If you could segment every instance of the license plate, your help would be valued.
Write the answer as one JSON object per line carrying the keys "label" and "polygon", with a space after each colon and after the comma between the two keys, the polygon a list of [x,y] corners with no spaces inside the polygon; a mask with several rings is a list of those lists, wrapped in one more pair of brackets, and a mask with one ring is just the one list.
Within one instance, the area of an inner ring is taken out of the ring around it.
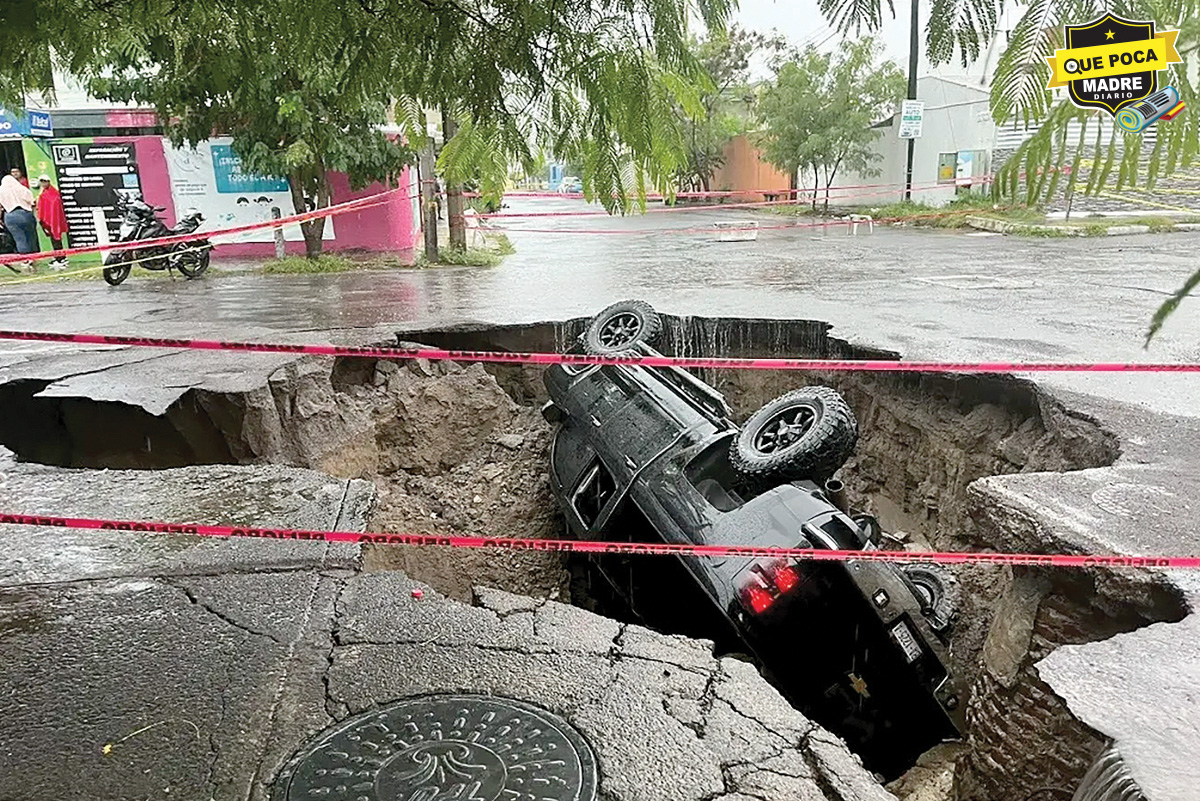
{"label": "license plate", "polygon": [[902,649],[907,659],[908,663],[914,662],[922,656],[922,650],[914,635],[906,624],[902,621],[891,629],[890,633],[892,637]]}

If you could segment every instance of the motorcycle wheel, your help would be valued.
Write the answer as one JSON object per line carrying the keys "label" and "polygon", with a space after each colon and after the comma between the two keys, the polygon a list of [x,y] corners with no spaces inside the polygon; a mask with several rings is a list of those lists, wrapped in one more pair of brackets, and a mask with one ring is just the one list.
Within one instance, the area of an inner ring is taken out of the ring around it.
{"label": "motorcycle wheel", "polygon": [[190,280],[199,277],[207,270],[210,260],[210,251],[206,248],[202,250],[191,247],[186,243],[181,243],[176,248],[177,253],[174,258],[174,264],[184,276]]}
{"label": "motorcycle wheel", "polygon": [[111,254],[105,261],[105,266],[103,272],[103,277],[106,282],[112,286],[116,286],[122,283],[130,275],[132,267],[129,263],[124,263],[126,256],[125,252]]}

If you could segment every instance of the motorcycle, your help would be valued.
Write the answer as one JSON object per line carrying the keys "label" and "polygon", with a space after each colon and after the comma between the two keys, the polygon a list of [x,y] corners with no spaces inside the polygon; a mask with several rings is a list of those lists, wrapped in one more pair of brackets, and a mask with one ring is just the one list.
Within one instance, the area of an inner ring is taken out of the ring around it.
{"label": "motorcycle", "polygon": [[[147,270],[177,270],[188,279],[198,278],[209,267],[211,246],[207,238],[172,244],[129,249],[109,253],[104,260],[103,277],[108,284],[115,286],[123,282],[130,274],[133,264],[139,264]],[[173,227],[168,227],[156,214],[166,209],[148,205],[139,194],[129,195],[118,191],[116,204],[123,217],[117,240],[120,243],[194,233],[205,219],[198,211],[191,210]]]}

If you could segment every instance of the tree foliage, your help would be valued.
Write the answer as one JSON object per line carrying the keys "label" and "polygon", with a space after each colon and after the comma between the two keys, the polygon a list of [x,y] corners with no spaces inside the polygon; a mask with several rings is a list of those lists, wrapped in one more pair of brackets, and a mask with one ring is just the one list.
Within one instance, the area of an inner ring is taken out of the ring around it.
{"label": "tree foliage", "polygon": [[814,183],[813,203],[815,207],[818,186],[824,185],[828,207],[828,190],[839,172],[845,169],[865,176],[878,174],[877,162],[883,158],[872,146],[882,133],[871,125],[893,113],[906,88],[905,76],[892,61],[877,65],[880,46],[869,36],[847,45],[836,54],[822,54],[810,47],[777,66],[777,77],[761,96],[760,111],[765,127],[762,143],[767,160],[794,179],[801,169],[811,169]]}
{"label": "tree foliage", "polygon": [[726,30],[712,30],[706,38],[691,40],[690,48],[700,64],[707,79],[699,83],[696,106],[690,111],[677,104],[676,112],[683,135],[686,161],[676,173],[682,185],[709,191],[712,174],[724,164],[724,151],[730,140],[746,128],[745,114],[740,116],[733,109],[752,94],[748,84],[752,58],[761,51],[783,48],[783,39],[740,28],[735,25]]}
{"label": "tree foliage", "polygon": [[[378,83],[367,85],[351,79],[351,64],[361,56],[362,43],[347,39],[336,51],[315,51],[302,60],[281,54],[279,30],[288,22],[283,18],[260,17],[252,21],[240,14],[229,13],[212,30],[190,30],[182,35],[154,37],[146,48],[106,54],[106,65],[90,74],[90,89],[99,97],[120,101],[134,100],[154,105],[173,144],[194,146],[217,132],[231,134],[234,148],[250,172],[288,178],[296,212],[329,205],[331,193],[327,175],[331,171],[347,173],[353,188],[361,188],[373,181],[395,182],[401,169],[412,161],[412,151],[398,140],[384,135],[377,126],[386,117],[387,103]],[[325,221],[321,218],[302,224],[308,253],[311,257],[320,252]]]}
{"label": "tree foliage", "polygon": [[502,190],[511,162],[532,165],[544,152],[583,164],[584,191],[612,210],[626,209],[652,186],[663,190],[686,157],[674,109],[696,110],[703,68],[688,46],[688,15],[694,7],[711,30],[723,27],[730,0],[558,0],[550,4],[537,0],[156,0],[104,3],[87,0],[58,0],[49,4],[19,4],[5,26],[5,58],[0,65],[0,100],[17,103],[29,92],[50,90],[53,66],[82,78],[101,93],[153,103],[163,113],[173,137],[192,142],[215,131],[233,135],[237,150],[252,168],[293,177],[310,191],[324,168],[346,169],[361,178],[386,176],[407,153],[373,132],[386,118],[387,102],[414,147],[424,141],[423,108],[442,108],[458,122],[458,132],[442,151],[439,164],[449,182],[477,179],[484,193]]}

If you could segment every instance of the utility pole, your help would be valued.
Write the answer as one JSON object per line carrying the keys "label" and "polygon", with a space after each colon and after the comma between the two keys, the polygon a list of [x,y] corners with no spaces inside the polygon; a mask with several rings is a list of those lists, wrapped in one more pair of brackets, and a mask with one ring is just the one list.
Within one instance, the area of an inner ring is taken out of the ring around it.
{"label": "utility pole", "polygon": [[437,222],[437,199],[435,191],[436,181],[434,172],[435,168],[434,137],[427,125],[427,140],[419,155],[420,195],[425,248],[425,257],[428,262],[435,263],[439,260]]}
{"label": "utility pole", "polygon": [[[917,80],[919,37],[919,0],[911,0],[910,52],[909,57],[908,86],[907,96],[909,100],[917,100]],[[907,156],[905,200],[911,200],[911,195],[915,138],[909,138],[907,145]]]}

